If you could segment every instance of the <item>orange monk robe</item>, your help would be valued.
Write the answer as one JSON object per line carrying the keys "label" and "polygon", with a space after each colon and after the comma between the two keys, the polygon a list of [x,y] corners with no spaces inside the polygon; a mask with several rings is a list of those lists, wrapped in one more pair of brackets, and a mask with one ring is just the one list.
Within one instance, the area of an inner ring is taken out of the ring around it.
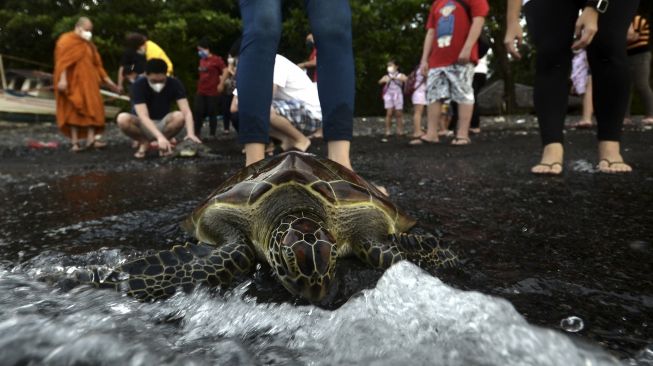
{"label": "orange monk robe", "polygon": [[[54,84],[55,88],[57,125],[64,134],[70,137],[70,126],[85,127],[93,126],[97,133],[101,133],[105,125],[105,115],[104,102],[100,93],[100,86],[104,79],[108,76],[104,68],[99,54],[94,44],[85,40],[75,33],[71,31],[60,36],[56,43],[55,56]],[[57,87],[61,74],[66,69],[67,74],[68,89],[64,92],[60,92]],[[86,138],[86,128],[81,128],[79,132],[79,138]]]}

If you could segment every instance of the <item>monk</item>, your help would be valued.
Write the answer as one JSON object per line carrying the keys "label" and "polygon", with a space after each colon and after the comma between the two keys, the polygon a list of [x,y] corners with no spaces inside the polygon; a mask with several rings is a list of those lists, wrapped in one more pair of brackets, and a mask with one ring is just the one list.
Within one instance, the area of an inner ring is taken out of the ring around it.
{"label": "monk", "polygon": [[77,22],[73,31],[62,34],[57,41],[55,51],[55,66],[54,75],[57,124],[62,133],[71,139],[72,146],[71,151],[76,152],[83,150],[78,139],[86,139],[86,148],[102,148],[107,144],[94,137],[105,129],[105,114],[104,103],[100,93],[100,86],[104,81],[113,92],[119,92],[118,88],[105,71],[99,54],[95,45],[91,42],[93,26],[89,18],[81,17]]}

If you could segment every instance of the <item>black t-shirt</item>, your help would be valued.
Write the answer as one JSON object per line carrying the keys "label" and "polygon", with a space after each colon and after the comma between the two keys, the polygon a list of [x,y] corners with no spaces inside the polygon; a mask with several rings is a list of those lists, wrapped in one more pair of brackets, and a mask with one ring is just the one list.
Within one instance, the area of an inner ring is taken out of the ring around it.
{"label": "black t-shirt", "polygon": [[165,87],[158,93],[151,88],[146,77],[139,77],[134,83],[131,90],[132,101],[133,105],[140,104],[146,104],[151,119],[156,120],[162,120],[170,111],[172,103],[182,99],[186,98],[186,93],[183,86],[179,80],[173,77],[167,77]]}
{"label": "black t-shirt", "polygon": [[145,72],[146,59],[145,56],[133,50],[129,49],[125,49],[121,58],[120,65],[125,69],[124,73],[135,72],[140,75]]}

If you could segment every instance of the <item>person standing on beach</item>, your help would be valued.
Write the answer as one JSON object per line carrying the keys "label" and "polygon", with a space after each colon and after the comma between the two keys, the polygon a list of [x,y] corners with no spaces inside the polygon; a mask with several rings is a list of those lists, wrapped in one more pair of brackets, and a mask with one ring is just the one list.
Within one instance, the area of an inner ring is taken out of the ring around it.
{"label": "person standing on beach", "polygon": [[100,93],[100,87],[102,83],[107,84],[115,93],[120,91],[108,75],[103,66],[102,61],[97,49],[91,40],[93,25],[89,18],[80,17],[72,31],[62,34],[57,40],[54,57],[55,61],[54,79],[56,104],[56,114],[57,124],[62,133],[71,139],[72,146],[71,151],[76,152],[82,150],[78,139],[86,138],[86,148],[101,148],[107,145],[103,142],[95,139],[96,134],[100,134],[105,128],[105,114],[104,103]]}
{"label": "person standing on beach", "polygon": [[[323,116],[324,139],[328,144],[328,158],[350,169],[350,143],[353,132],[353,118],[355,87],[354,62],[352,43],[351,11],[348,0],[306,0],[305,4],[319,57],[317,64],[319,97]],[[243,35],[238,68],[239,116],[240,120],[239,141],[245,145],[246,157],[245,165],[250,165],[265,158],[265,148],[269,140],[270,118],[270,109],[272,98],[273,70],[282,27],[281,12],[282,0],[239,0],[240,8],[243,21]]]}
{"label": "person standing on beach", "polygon": [[623,120],[626,113],[630,87],[630,82],[626,50],[628,29],[639,5],[639,0],[508,0],[507,15],[507,27],[504,42],[509,53],[516,59],[522,58],[518,48],[524,40],[520,14],[523,6],[529,30],[529,38],[537,49],[534,88],[534,101],[543,147],[540,161],[530,169],[533,174],[558,175],[562,174],[564,156],[563,133],[568,103],[568,84],[573,50],[586,49],[592,76],[593,98],[597,126],[599,171],[605,173],[627,173],[632,171],[632,167],[623,161],[620,144]]}

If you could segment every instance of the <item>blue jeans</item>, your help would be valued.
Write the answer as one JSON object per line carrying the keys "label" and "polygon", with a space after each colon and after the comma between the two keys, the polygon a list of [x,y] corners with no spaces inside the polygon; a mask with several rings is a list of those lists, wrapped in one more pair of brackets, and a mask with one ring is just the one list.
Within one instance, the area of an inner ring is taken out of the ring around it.
{"label": "blue jeans", "polygon": [[[355,89],[355,80],[351,25],[351,12],[348,0],[305,0],[305,5],[318,54],[317,69],[318,77],[318,89],[323,117],[323,133],[325,141],[351,140],[352,136]],[[281,33],[282,22],[281,15],[281,0],[239,0],[244,27],[237,74],[240,126],[239,137],[240,143],[267,143],[269,139],[269,124],[275,57]]]}

